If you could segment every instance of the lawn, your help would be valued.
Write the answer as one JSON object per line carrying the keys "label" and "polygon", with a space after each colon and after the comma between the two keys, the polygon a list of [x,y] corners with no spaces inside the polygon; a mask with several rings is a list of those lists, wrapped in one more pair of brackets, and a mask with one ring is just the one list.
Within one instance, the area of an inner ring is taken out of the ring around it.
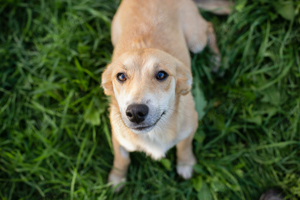
{"label": "lawn", "polygon": [[129,168],[128,181],[124,189],[119,194],[114,194],[107,183],[108,173],[112,165],[113,158],[108,111],[109,100],[100,88],[101,74],[110,61],[113,49],[110,40],[110,32],[111,20],[118,6],[118,0],[92,0],[1,0],[0,9],[0,199],[6,200],[27,199],[147,199],[256,200],[264,190],[274,187],[282,189],[289,199],[300,199],[300,36],[300,1],[240,0],[236,2],[234,12],[228,16],[219,16],[202,11],[203,16],[214,24],[222,56],[222,69],[217,75],[210,71],[209,61],[212,55],[209,49],[198,55],[191,55],[194,80],[192,92],[195,98],[197,110],[202,118],[193,143],[197,162],[193,179],[185,181],[176,174],[176,164],[175,149],[169,151],[166,158],[160,161],[154,161],[139,152],[131,153],[132,163]]}

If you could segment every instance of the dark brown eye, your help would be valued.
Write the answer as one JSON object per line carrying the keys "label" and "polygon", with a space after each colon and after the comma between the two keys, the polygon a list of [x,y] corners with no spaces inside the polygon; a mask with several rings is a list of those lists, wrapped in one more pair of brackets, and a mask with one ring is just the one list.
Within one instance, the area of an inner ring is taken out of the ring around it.
{"label": "dark brown eye", "polygon": [[127,78],[126,77],[124,73],[118,73],[117,75],[117,79],[121,82],[125,82]]}
{"label": "dark brown eye", "polygon": [[156,76],[156,79],[161,81],[166,79],[169,75],[164,71],[159,71]]}

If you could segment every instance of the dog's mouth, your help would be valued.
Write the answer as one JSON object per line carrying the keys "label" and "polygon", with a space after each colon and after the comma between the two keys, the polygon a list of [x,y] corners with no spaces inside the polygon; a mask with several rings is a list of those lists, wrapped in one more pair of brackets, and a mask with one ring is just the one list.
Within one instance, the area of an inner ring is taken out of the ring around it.
{"label": "dog's mouth", "polygon": [[161,115],[153,124],[148,126],[144,126],[132,128],[131,129],[138,131],[143,131],[151,129],[157,124],[165,113],[165,110]]}

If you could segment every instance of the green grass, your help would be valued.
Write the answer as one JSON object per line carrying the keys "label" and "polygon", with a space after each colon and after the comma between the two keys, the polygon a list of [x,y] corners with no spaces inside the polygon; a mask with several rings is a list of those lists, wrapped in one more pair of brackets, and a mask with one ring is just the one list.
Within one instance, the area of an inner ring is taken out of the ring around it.
{"label": "green grass", "polygon": [[236,200],[243,199],[248,200],[257,199],[264,190],[273,187],[279,187],[292,199],[300,199],[300,60],[300,1],[239,0],[236,4],[236,10],[229,17],[220,17],[203,11],[203,16],[214,23],[223,59],[222,64],[221,76],[213,74],[209,68],[211,55],[209,48],[199,55],[192,55],[194,82],[193,92],[199,113],[203,116],[194,141],[194,150],[198,160],[192,180],[185,181],[176,175],[175,162],[175,149],[170,150],[166,158],[159,162],[153,161],[142,153],[131,153],[132,163],[129,168],[128,181],[123,191],[114,195],[106,181],[112,164],[113,156],[108,115],[108,99],[99,86],[101,74],[110,61],[113,48],[110,42],[110,22],[118,6],[118,1],[92,0],[27,0],[1,0],[0,7],[0,157],[0,199],[167,199]]}

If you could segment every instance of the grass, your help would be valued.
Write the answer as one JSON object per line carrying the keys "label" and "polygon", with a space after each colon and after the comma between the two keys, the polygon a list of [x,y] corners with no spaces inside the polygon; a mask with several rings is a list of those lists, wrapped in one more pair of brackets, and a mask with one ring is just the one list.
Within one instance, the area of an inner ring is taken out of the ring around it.
{"label": "grass", "polygon": [[129,169],[128,181],[123,191],[114,195],[106,181],[112,164],[113,156],[108,115],[108,100],[99,86],[101,74],[105,67],[110,61],[113,48],[110,42],[110,23],[118,5],[118,1],[92,0],[55,0],[51,1],[39,0],[2,0],[0,8],[0,59],[0,198],[4,200],[25,199],[177,199],[223,200],[244,199],[257,199],[264,190],[273,187],[280,187],[290,199],[300,199],[300,193],[300,94],[300,1],[290,1],[242,0],[236,2],[235,10],[229,17],[220,17],[203,11],[203,16],[214,23],[223,59],[221,76],[213,74],[209,68],[211,55],[209,48],[199,55],[192,55],[194,81],[193,92],[199,113],[203,118],[195,136],[194,149],[198,161],[192,180],[185,181],[176,175],[175,164],[175,149],[170,150],[166,158],[159,162],[153,161],[142,153],[131,153],[132,164]]}

